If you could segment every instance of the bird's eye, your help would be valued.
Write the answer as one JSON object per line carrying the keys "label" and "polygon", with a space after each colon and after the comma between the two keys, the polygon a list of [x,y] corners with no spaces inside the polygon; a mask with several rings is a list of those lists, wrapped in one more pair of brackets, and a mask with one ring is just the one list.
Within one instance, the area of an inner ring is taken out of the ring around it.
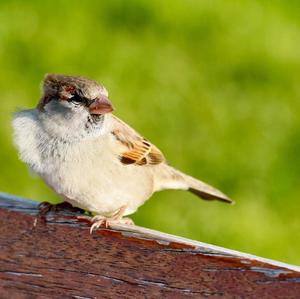
{"label": "bird's eye", "polygon": [[68,99],[68,101],[73,103],[77,105],[84,104],[85,104],[86,100],[85,102],[85,99],[77,94],[74,95]]}

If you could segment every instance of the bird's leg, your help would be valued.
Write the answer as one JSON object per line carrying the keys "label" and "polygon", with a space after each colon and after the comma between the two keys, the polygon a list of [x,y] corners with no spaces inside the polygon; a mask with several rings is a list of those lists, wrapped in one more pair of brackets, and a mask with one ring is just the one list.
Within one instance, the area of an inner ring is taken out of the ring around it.
{"label": "bird's leg", "polygon": [[123,218],[123,216],[126,210],[127,206],[123,206],[118,210],[110,217],[100,216],[102,215],[97,215],[91,219],[92,223],[93,223],[90,229],[90,230],[91,235],[93,231],[98,229],[103,223],[106,228],[107,228],[111,226],[113,224],[123,224],[132,225],[135,223],[129,218]]}

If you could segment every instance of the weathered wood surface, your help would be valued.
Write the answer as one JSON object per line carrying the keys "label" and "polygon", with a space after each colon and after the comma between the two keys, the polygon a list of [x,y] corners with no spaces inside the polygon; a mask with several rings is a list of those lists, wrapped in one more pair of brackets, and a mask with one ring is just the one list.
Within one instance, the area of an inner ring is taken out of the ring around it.
{"label": "weathered wood surface", "polygon": [[75,216],[70,214],[48,215],[47,222],[39,221],[35,228],[33,224],[37,210],[37,203],[0,193],[0,298],[153,298],[300,298],[300,268],[222,248],[138,227],[118,226],[111,230],[101,229],[89,235],[89,223],[76,220]]}

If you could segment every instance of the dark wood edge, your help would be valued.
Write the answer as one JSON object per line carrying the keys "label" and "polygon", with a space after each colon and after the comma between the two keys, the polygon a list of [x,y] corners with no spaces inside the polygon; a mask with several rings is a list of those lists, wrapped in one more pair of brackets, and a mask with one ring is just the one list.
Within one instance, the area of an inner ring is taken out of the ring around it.
{"label": "dark wood edge", "polygon": [[[249,260],[258,261],[274,267],[283,268],[278,270],[279,271],[286,269],[298,272],[300,273],[300,266],[293,265],[257,256],[246,253],[209,244],[177,236],[154,230],[134,225],[121,225],[113,225],[109,230],[120,233],[124,236],[147,240],[154,240],[159,243],[164,245],[175,244],[180,247],[179,244],[180,244],[191,253],[199,253],[214,256],[225,256],[245,261]],[[31,215],[37,215],[39,202],[0,192],[0,209],[5,209]],[[79,220],[75,217],[79,215],[76,213],[68,212],[64,211],[63,214],[59,213],[55,214],[51,213],[47,215],[47,223],[52,224],[59,224],[63,225],[88,228],[90,224],[85,220]],[[270,271],[270,269],[265,271]],[[272,271],[277,271],[273,269]]]}
{"label": "dark wood edge", "polygon": [[39,203],[0,192],[0,298],[28,299],[35,298],[148,298],[247,298],[299,298],[300,290],[300,268],[295,266],[195,241],[137,226],[115,225],[110,229],[101,228],[90,235],[89,230],[91,223],[86,219],[77,220],[78,212],[59,211],[49,213],[45,219],[37,217]]}

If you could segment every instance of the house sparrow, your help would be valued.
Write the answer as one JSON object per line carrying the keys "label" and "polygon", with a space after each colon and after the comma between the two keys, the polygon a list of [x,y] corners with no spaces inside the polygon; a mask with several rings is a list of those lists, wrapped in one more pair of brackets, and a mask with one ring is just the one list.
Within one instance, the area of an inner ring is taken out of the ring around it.
{"label": "house sparrow", "polygon": [[114,108],[108,97],[108,92],[103,86],[92,80],[77,76],[68,76],[56,74],[47,74],[43,83],[43,95],[36,108],[17,112],[13,118],[14,139],[19,151],[20,158],[36,173],[59,195],[67,202],[73,206],[95,213],[91,231],[104,223],[108,225],[114,222],[121,223],[131,223],[130,219],[122,217],[134,213],[154,192],[166,189],[174,189],[187,190],[206,200],[218,200],[229,203],[233,202],[229,198],[218,190],[198,180],[179,171],[168,164],[160,150],[154,145],[121,120],[112,114]]}

